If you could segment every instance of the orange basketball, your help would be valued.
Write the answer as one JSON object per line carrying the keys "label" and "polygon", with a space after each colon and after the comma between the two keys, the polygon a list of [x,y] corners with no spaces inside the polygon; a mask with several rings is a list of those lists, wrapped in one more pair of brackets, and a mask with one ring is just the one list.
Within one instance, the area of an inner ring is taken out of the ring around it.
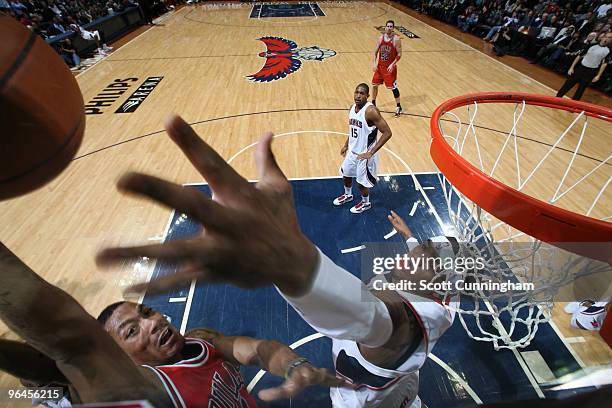
{"label": "orange basketball", "polygon": [[0,54],[0,200],[26,193],[41,186],[59,174],[69,163],[74,156],[81,142],[85,127],[84,102],[76,80],[63,60],[44,40],[11,17],[0,16],[0,37],[2,41]]}

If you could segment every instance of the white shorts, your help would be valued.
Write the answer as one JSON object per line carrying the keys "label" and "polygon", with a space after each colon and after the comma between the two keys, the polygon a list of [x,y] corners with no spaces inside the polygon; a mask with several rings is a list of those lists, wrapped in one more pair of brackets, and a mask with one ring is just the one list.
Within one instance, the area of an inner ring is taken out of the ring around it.
{"label": "white shorts", "polygon": [[349,151],[347,151],[345,158],[341,166],[340,171],[341,175],[346,177],[357,178],[357,183],[364,187],[369,188],[374,187],[378,180],[377,173],[377,168],[378,156],[376,155],[367,160],[361,160],[357,159],[357,155]]}
{"label": "white shorts", "polygon": [[92,32],[93,31],[82,30],[81,33],[82,38],[86,40],[92,40],[97,39],[99,42],[100,40],[100,36],[98,31],[97,30]]}

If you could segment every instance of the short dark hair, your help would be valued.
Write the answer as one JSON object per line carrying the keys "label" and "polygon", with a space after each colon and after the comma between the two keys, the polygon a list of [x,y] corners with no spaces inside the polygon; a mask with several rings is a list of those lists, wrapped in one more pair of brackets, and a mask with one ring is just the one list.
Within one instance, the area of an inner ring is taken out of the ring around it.
{"label": "short dark hair", "polygon": [[388,21],[384,24],[387,25],[388,23],[392,23],[395,28],[395,24],[394,20],[386,20]]}
{"label": "short dark hair", "polygon": [[105,307],[102,311],[97,318],[98,322],[103,326],[105,326],[105,325],[108,320],[112,315],[116,309],[125,303],[129,303],[126,301],[119,301]]}
{"label": "short dark hair", "polygon": [[369,96],[369,86],[365,83],[362,83],[358,84],[356,88],[360,88],[360,87],[365,89],[366,92]]}

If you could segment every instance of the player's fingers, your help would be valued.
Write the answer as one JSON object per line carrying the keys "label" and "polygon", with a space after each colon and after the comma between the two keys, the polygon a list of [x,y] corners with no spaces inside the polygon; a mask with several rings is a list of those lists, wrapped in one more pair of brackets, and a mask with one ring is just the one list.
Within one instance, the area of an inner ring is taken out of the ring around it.
{"label": "player's fingers", "polygon": [[266,389],[259,391],[258,396],[261,400],[266,401],[271,401],[281,399],[285,399],[295,395],[301,391],[303,387],[299,387],[294,381],[288,380],[280,385],[282,386]]}
{"label": "player's fingers", "polygon": [[209,273],[206,269],[196,268],[189,268],[176,273],[153,280],[149,282],[145,282],[130,286],[124,292],[124,296],[131,293],[141,293],[145,291],[150,295],[166,293],[173,289],[191,284],[193,280],[204,281],[211,283],[215,281],[211,273]]}
{"label": "player's fingers", "polygon": [[273,138],[273,134],[270,132],[266,132],[259,141],[256,147],[255,156],[256,163],[259,173],[259,181],[285,181],[286,178],[276,161],[275,157],[272,151],[271,146]]}
{"label": "player's fingers", "polygon": [[106,248],[97,254],[96,261],[101,266],[114,264],[120,262],[133,260],[145,257],[172,262],[186,263],[203,257],[212,256],[213,250],[210,243],[204,240],[195,241],[185,240],[167,242],[160,244],[147,245],[143,246]]}
{"label": "player's fingers", "polygon": [[323,385],[329,387],[338,387],[349,388],[352,386],[345,381],[345,380],[338,378],[331,374],[324,368],[317,369],[318,375],[318,379],[317,384]]}
{"label": "player's fingers", "polygon": [[118,183],[118,187],[123,191],[134,194],[147,197],[157,202],[179,211],[190,216],[208,227],[230,233],[237,217],[228,209],[215,202],[203,193],[192,187],[181,186],[156,177],[143,174],[133,173],[128,173],[121,178]]}
{"label": "player's fingers", "polygon": [[179,116],[174,115],[166,120],[165,127],[170,137],[179,147],[198,171],[208,182],[212,189],[217,193],[232,195],[239,191],[241,186],[248,186],[248,182],[235,171],[217,152],[201,139],[193,129]]}

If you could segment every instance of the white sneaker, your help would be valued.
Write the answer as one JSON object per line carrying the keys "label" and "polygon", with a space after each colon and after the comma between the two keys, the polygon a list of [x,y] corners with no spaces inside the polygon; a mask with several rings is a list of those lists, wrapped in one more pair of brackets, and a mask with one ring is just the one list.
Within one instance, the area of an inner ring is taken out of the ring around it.
{"label": "white sneaker", "polygon": [[572,314],[579,310],[580,307],[589,307],[596,303],[595,301],[588,299],[578,302],[571,302],[567,304],[564,308],[564,311],[569,314]]}
{"label": "white sneaker", "polygon": [[107,52],[110,52],[113,48],[114,47],[107,46],[105,43],[102,47],[103,50]]}
{"label": "white sneaker", "polygon": [[97,51],[100,56],[104,57],[108,56],[108,53],[101,48],[98,48]]}
{"label": "white sneaker", "polygon": [[333,204],[336,206],[339,206],[344,204],[353,200],[353,195],[341,194],[343,195],[341,195],[333,200]]}
{"label": "white sneaker", "polygon": [[366,203],[362,201],[361,202],[357,204],[350,209],[350,212],[356,214],[363,212],[370,209],[371,207],[371,203],[369,202]]}
{"label": "white sneaker", "polygon": [[564,307],[564,311],[569,314],[573,314],[575,312],[579,309],[580,302],[570,302]]}
{"label": "white sneaker", "polygon": [[400,107],[396,107],[395,114],[394,116],[397,117],[399,117],[403,111],[404,110]]}

